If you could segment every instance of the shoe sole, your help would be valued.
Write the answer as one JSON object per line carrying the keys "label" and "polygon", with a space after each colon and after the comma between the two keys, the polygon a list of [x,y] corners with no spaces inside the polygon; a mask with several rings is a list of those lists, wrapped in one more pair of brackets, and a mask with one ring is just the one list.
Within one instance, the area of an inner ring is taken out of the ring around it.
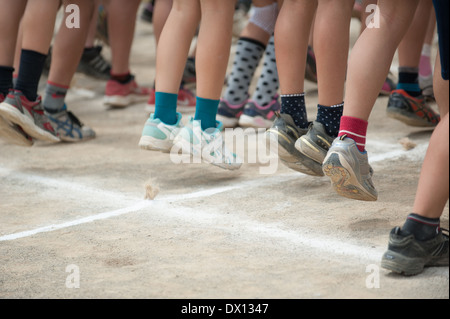
{"label": "shoe sole", "polygon": [[235,118],[226,117],[221,115],[217,115],[217,120],[221,122],[222,122],[224,128],[234,128],[238,126],[239,124],[239,119]]}
{"label": "shoe sole", "polygon": [[437,125],[416,117],[411,116],[411,114],[402,110],[398,110],[390,108],[388,108],[387,111],[387,116],[390,118],[398,120],[409,126],[416,127],[436,127]]}
{"label": "shoe sole", "polygon": [[133,94],[132,95],[126,96],[105,96],[104,99],[104,105],[113,108],[125,108],[131,105],[140,103],[145,102],[148,100],[148,96],[144,96]]}
{"label": "shoe sole", "polygon": [[321,165],[326,157],[327,153],[328,152],[323,152],[319,146],[303,135],[296,143],[295,146],[298,151],[309,158],[313,160]]}
{"label": "shoe sole", "polygon": [[378,197],[370,193],[365,190],[356,177],[356,175],[353,170],[344,157],[336,153],[331,153],[325,160],[323,167],[323,173],[331,179],[333,187],[338,194],[344,197],[351,199],[363,201],[376,201]]}
{"label": "shoe sole", "polygon": [[[273,153],[271,154],[277,155],[283,164],[289,168],[302,173],[312,176],[320,177],[324,176],[321,165],[308,158],[302,154],[298,152],[295,148],[290,151],[289,148],[289,138],[282,133],[277,130],[267,130],[268,137],[266,140],[266,147],[271,150],[272,143],[277,143],[278,147],[277,154]],[[291,153],[296,153],[295,155]]]}
{"label": "shoe sole", "polygon": [[238,124],[242,127],[261,128],[263,128],[268,129],[272,127],[273,123],[273,121],[265,119],[264,117],[260,116],[253,117],[246,115],[242,115],[239,120]]}
{"label": "shoe sole", "polygon": [[160,140],[150,136],[142,136],[139,142],[139,147],[144,150],[155,151],[159,151],[165,153],[170,153],[173,146],[173,143],[171,142]]}
{"label": "shoe sole", "polygon": [[34,138],[40,140],[51,142],[61,142],[60,138],[51,134],[46,131],[35,125],[34,120],[33,120],[22,113],[15,107],[6,103],[2,103],[0,106],[0,116],[3,116],[4,119],[18,125],[23,129],[25,133]]}
{"label": "shoe sole", "polygon": [[17,145],[21,146],[30,147],[34,144],[32,140],[27,139],[24,135],[17,131],[5,120],[1,117],[0,118],[0,136],[4,138],[7,142]]}

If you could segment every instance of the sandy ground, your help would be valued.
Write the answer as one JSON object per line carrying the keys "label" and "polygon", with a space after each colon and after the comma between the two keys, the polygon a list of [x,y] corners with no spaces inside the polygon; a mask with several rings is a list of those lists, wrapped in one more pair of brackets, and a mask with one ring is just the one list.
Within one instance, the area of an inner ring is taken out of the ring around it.
{"label": "sandy ground", "polygon": [[[393,227],[402,225],[407,214],[411,212],[419,174],[431,131],[412,128],[385,116],[387,97],[379,97],[370,122],[368,149],[375,172],[374,181],[380,193],[378,202],[367,203],[345,200],[334,193],[327,178],[315,178],[292,171],[280,164],[276,172],[270,175],[260,174],[261,163],[245,163],[238,172],[229,172],[204,164],[173,164],[167,154],[140,150],[137,146],[143,126],[148,116],[143,103],[121,110],[108,109],[102,105],[104,83],[77,74],[68,101],[70,109],[97,131],[97,139],[79,144],[50,144],[39,142],[30,149],[0,143],[0,298],[183,298],[240,298],[330,299],[335,298],[449,298],[449,267],[427,269],[420,275],[413,277],[398,276],[380,268],[381,257],[386,249],[389,232]],[[151,26],[139,22],[131,67],[142,85],[151,85],[154,77],[154,44]],[[317,91],[314,83],[307,83],[308,112],[312,118],[316,115]],[[148,181],[161,190],[155,201],[144,200]],[[399,141],[406,137],[417,146],[407,152]],[[246,152],[256,152],[257,144],[251,142],[246,145]],[[442,225],[448,229],[448,205],[442,219]],[[354,37],[358,26],[356,21],[352,28]]]}

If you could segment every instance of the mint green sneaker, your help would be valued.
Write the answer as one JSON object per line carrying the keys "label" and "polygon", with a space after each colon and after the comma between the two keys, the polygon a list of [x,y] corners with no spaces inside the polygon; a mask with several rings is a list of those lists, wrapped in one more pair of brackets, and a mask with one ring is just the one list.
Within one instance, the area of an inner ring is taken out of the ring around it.
{"label": "mint green sneaker", "polygon": [[139,144],[140,148],[145,150],[160,151],[168,153],[170,152],[173,146],[173,141],[183,126],[181,122],[182,116],[180,113],[177,113],[177,123],[173,125],[168,125],[164,123],[159,119],[155,119],[153,113],[145,124]]}
{"label": "mint green sneaker", "polygon": [[174,141],[175,148],[181,150],[183,154],[187,154],[192,158],[197,159],[202,162],[208,163],[226,170],[238,170],[242,165],[242,160],[227,148],[221,133],[223,129],[223,124],[217,120],[217,127],[214,129],[202,130],[200,121],[195,120],[191,117],[189,122],[185,127],[181,129]]}

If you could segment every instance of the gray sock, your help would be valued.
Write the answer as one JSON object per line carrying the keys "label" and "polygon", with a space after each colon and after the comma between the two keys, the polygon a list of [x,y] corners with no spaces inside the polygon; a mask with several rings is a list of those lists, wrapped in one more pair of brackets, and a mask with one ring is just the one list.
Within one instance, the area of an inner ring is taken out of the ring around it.
{"label": "gray sock", "polygon": [[61,86],[49,83],[47,85],[44,97],[43,102],[44,107],[47,112],[54,113],[60,112],[64,107],[65,103],[65,99],[68,89],[68,87]]}
{"label": "gray sock", "polygon": [[265,46],[261,43],[255,40],[246,38],[240,38],[237,44],[237,49],[232,71],[229,76],[227,88],[223,98],[235,106],[245,102],[249,96],[248,91],[255,72],[259,64],[265,49]]}
{"label": "gray sock", "polygon": [[275,50],[274,37],[272,36],[266,49],[264,63],[262,73],[257,84],[257,86],[252,98],[258,105],[263,106],[267,106],[275,97],[278,93],[279,85],[279,81],[277,67],[276,63]]}

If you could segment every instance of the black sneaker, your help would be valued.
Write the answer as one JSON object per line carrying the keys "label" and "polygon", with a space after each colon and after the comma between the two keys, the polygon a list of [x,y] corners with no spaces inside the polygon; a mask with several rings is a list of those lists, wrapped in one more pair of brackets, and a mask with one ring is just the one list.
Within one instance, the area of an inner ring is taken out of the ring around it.
{"label": "black sneaker", "polygon": [[97,46],[90,49],[85,50],[82,57],[78,67],[77,71],[91,77],[102,80],[109,80],[110,76],[111,68],[111,64],[105,60],[101,54],[102,50],[102,46]]}
{"label": "black sneaker", "polygon": [[[292,169],[305,174],[313,176],[324,176],[322,165],[316,162],[299,152],[295,147],[295,143],[299,138],[307,133],[308,129],[301,129],[296,126],[291,116],[286,114],[281,114],[277,112],[276,115],[277,116],[271,128],[267,131],[268,139],[267,143],[271,143],[271,141],[275,141],[278,145],[277,154],[283,164]],[[270,144],[268,146],[270,151],[271,149]]]}
{"label": "black sneaker", "polygon": [[448,234],[444,234],[441,230],[435,238],[427,241],[419,241],[415,239],[414,235],[402,235],[400,227],[396,227],[391,231],[389,240],[388,251],[383,255],[381,265],[384,268],[393,272],[410,276],[419,274],[423,271],[425,267],[432,267],[449,266],[449,239],[448,230],[443,230]]}
{"label": "black sneaker", "polygon": [[310,126],[308,133],[298,139],[295,145],[296,149],[305,155],[317,162],[323,165],[323,162],[335,138],[327,134],[325,127],[322,123],[315,121]]}

